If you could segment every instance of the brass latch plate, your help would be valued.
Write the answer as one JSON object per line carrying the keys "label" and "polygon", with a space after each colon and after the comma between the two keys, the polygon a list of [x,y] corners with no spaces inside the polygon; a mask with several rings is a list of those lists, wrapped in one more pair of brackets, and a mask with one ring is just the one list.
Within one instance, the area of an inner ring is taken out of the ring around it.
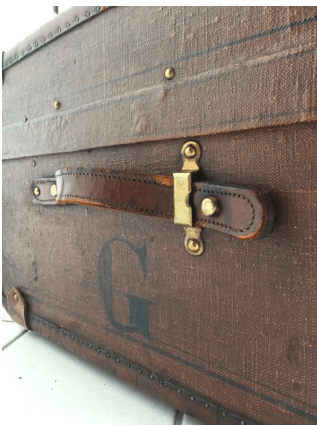
{"label": "brass latch plate", "polygon": [[199,171],[200,168],[199,161],[201,154],[201,149],[198,143],[194,141],[187,141],[182,147],[181,151],[183,162],[182,172],[174,173],[173,176],[174,204],[174,224],[184,226],[186,234],[185,241],[184,241],[186,250],[189,254],[196,255],[200,255],[204,250],[204,245],[201,236],[201,227],[193,227],[193,211],[189,199],[192,188],[192,173]]}

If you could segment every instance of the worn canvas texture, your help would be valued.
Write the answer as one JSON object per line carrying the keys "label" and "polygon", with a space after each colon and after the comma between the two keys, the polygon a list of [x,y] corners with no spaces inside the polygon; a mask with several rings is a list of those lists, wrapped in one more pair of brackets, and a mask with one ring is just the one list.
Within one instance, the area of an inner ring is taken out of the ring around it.
{"label": "worn canvas texture", "polygon": [[[11,51],[4,56],[3,110],[3,288],[4,304],[11,287],[18,286],[27,301],[30,327],[71,350],[170,401],[178,408],[213,424],[247,420],[269,424],[317,424],[317,299],[316,278],[317,268],[316,163],[317,118],[316,64],[317,7],[118,7],[104,11],[61,35],[10,66]],[[253,241],[241,241],[217,231],[204,230],[205,250],[201,256],[189,256],[183,247],[184,229],[172,222],[93,207],[73,206],[43,206],[33,204],[32,181],[36,178],[53,176],[56,170],[69,166],[104,167],[134,173],[171,175],[182,167],[180,150],[187,138],[195,138],[202,147],[201,167],[205,181],[246,186],[269,192],[275,211],[275,222],[270,236]],[[56,33],[78,14],[87,12],[76,7],[69,15],[61,14],[50,25]],[[131,328],[131,318],[140,316],[138,300],[142,300],[143,329]],[[164,71],[171,66],[176,72],[171,81],[164,79]],[[105,288],[111,289],[112,299],[104,300]],[[60,109],[54,110],[54,101],[60,101]],[[43,322],[55,325],[51,331]]]}

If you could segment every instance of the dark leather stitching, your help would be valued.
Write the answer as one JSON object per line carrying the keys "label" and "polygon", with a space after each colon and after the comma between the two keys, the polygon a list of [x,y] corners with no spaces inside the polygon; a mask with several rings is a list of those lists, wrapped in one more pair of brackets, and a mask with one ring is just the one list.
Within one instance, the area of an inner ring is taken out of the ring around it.
{"label": "dark leather stitching", "polygon": [[112,178],[120,180],[124,180],[131,181],[139,182],[148,184],[152,184],[161,186],[165,186],[166,185],[162,185],[160,182],[152,181],[148,181],[140,179],[124,177],[119,176],[107,175],[100,175],[88,173],[77,173],[73,172],[71,173],[66,173],[58,174],[54,175],[57,177],[62,176],[77,175],[88,176],[101,177],[108,178]]}

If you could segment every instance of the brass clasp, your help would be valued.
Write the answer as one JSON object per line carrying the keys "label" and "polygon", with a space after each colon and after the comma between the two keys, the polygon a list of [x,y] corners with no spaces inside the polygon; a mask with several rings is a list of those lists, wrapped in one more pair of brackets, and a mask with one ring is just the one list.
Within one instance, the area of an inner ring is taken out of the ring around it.
{"label": "brass clasp", "polygon": [[194,141],[188,141],[183,146],[181,150],[183,161],[182,171],[173,174],[174,206],[174,223],[177,225],[182,225],[186,231],[185,246],[187,252],[192,255],[200,255],[204,250],[204,244],[201,235],[201,227],[193,227],[193,211],[189,199],[192,188],[192,173],[196,172],[200,170],[199,160],[201,155],[201,149],[198,143]]}

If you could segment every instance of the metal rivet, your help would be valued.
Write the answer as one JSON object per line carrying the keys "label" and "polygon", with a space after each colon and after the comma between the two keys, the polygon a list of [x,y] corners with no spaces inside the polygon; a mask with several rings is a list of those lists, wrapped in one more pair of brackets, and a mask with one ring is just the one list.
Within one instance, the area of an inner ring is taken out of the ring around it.
{"label": "metal rivet", "polygon": [[35,167],[36,165],[36,163],[33,159],[32,164],[32,166]]}
{"label": "metal rivet", "polygon": [[73,341],[75,338],[76,337],[72,335],[71,337]]}
{"label": "metal rivet", "polygon": [[40,322],[40,319],[38,319],[38,322]]}
{"label": "metal rivet", "polygon": [[218,212],[219,208],[217,201],[218,200],[214,197],[211,196],[206,198],[202,201],[201,208],[201,209],[204,215],[208,217],[215,215]]}
{"label": "metal rivet", "polygon": [[187,243],[187,247],[189,251],[194,253],[198,252],[200,248],[200,244],[198,240],[192,238],[190,239],[189,239]]}
{"label": "metal rivet", "polygon": [[76,17],[76,21],[78,22],[79,21],[79,17]]}
{"label": "metal rivet", "polygon": [[195,399],[194,395],[193,397],[192,395],[190,399],[192,400],[190,401],[192,401],[196,400]]}
{"label": "metal rivet", "polygon": [[83,344],[83,340],[80,340],[80,344]]}
{"label": "metal rivet", "polygon": [[68,23],[67,22],[66,27],[69,27],[70,25],[70,23]]}
{"label": "metal rivet", "polygon": [[61,32],[61,28],[58,28],[58,31]]}
{"label": "metal rivet", "polygon": [[45,42],[45,38],[42,38],[42,41]]}
{"label": "metal rivet", "polygon": [[36,46],[38,46],[38,43],[35,43]]}
{"label": "metal rivet", "polygon": [[57,111],[60,107],[60,103],[61,102],[57,101],[55,102],[54,103],[54,107]]}
{"label": "metal rivet", "polygon": [[66,333],[67,332],[63,331],[63,335],[66,335]]}
{"label": "metal rivet", "polygon": [[171,67],[170,67],[166,69],[165,74],[165,78],[169,80],[173,78],[175,73],[173,68]]}
{"label": "metal rivet", "polygon": [[28,118],[27,120],[27,117],[24,117],[23,121],[26,122],[27,122]]}
{"label": "metal rivet", "polygon": [[109,358],[110,358],[110,353],[106,353],[106,357]]}
{"label": "metal rivet", "polygon": [[56,197],[57,193],[57,188],[56,184],[53,184],[51,187],[50,191],[52,196],[55,197]]}
{"label": "metal rivet", "polygon": [[100,7],[97,7],[97,11],[100,11]]}
{"label": "metal rivet", "polygon": [[5,64],[7,67],[8,63],[8,62],[6,62]]}
{"label": "metal rivet", "polygon": [[40,195],[40,191],[38,187],[37,187],[35,188],[34,189],[34,195],[36,196]]}
{"label": "metal rivet", "polygon": [[31,318],[34,319],[34,315],[33,314]]}
{"label": "metal rivet", "polygon": [[53,36],[53,34],[51,33],[49,35],[51,39]]}
{"label": "metal rivet", "polygon": [[131,364],[128,363],[127,366],[127,368],[131,368]]}
{"label": "metal rivet", "polygon": [[118,357],[116,361],[118,363],[120,363],[120,359]]}
{"label": "metal rivet", "polygon": [[29,46],[29,50],[33,49],[31,48],[33,47]]}
{"label": "metal rivet", "polygon": [[184,153],[185,157],[189,159],[195,157],[196,153],[196,150],[194,146],[193,145],[189,145],[185,148]]}
{"label": "metal rivet", "polygon": [[21,54],[23,55],[21,56],[23,56],[25,52],[23,50]]}
{"label": "metal rivet", "polygon": [[46,326],[46,322],[44,320],[43,322],[43,326]]}
{"label": "metal rivet", "polygon": [[138,372],[138,374],[142,374],[142,370],[139,369]]}
{"label": "metal rivet", "polygon": [[89,18],[90,14],[88,11],[86,14]]}
{"label": "metal rivet", "polygon": [[205,408],[209,408],[209,404],[207,403],[205,403]]}
{"label": "metal rivet", "polygon": [[19,297],[17,293],[15,293],[14,296],[14,300],[17,301],[19,300]]}
{"label": "metal rivet", "polygon": [[150,379],[154,379],[154,375],[152,373],[150,376]]}
{"label": "metal rivet", "polygon": [[89,344],[89,348],[92,348],[92,344]]}
{"label": "metal rivet", "polygon": [[52,327],[51,323],[49,327],[52,328]]}
{"label": "metal rivet", "polygon": [[98,353],[101,353],[101,349],[98,349]]}
{"label": "metal rivet", "polygon": [[222,413],[222,416],[226,417],[227,415],[227,414],[224,410]]}
{"label": "metal rivet", "polygon": [[18,57],[20,56],[16,55],[16,59],[20,58]]}
{"label": "metal rivet", "polygon": [[181,390],[179,388],[177,391],[178,394],[181,394]]}

